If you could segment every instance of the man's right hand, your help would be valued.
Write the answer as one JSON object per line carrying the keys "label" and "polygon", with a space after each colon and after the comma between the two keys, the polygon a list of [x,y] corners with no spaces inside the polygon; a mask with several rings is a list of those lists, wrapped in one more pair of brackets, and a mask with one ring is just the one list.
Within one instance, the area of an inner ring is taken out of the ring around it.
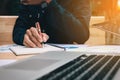
{"label": "man's right hand", "polygon": [[45,42],[49,39],[49,36],[45,33],[41,33],[40,35],[38,31],[35,27],[31,27],[31,28],[27,30],[25,35],[24,36],[23,44],[28,47],[32,47],[32,48],[36,47],[40,47],[41,49],[42,45],[42,44],[40,43]]}

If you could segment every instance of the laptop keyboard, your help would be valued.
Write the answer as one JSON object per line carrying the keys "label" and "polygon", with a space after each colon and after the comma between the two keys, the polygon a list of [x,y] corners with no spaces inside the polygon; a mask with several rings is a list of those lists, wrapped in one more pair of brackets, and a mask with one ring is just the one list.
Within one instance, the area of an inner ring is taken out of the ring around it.
{"label": "laptop keyboard", "polygon": [[79,57],[60,67],[44,76],[36,80],[112,80],[116,73],[120,67],[120,56],[106,55],[91,55],[89,56],[83,55]]}

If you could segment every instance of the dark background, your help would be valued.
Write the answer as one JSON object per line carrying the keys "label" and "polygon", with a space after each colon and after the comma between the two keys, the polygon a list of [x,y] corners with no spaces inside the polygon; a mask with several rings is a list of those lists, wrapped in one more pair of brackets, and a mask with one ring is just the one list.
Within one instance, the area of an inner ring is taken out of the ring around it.
{"label": "dark background", "polygon": [[0,15],[18,15],[19,10],[19,6],[20,0],[0,0]]}
{"label": "dark background", "polygon": [[[19,9],[20,0],[0,0],[0,15],[18,15]],[[91,5],[92,15],[103,15],[103,12],[101,8],[102,8],[101,4],[102,6],[102,2],[101,1],[103,0],[91,0]]]}
{"label": "dark background", "polygon": [[[19,9],[20,0],[0,0],[0,15],[18,15]],[[105,10],[106,12],[109,8],[110,10],[112,6],[110,4],[118,0],[90,0],[91,2],[91,9],[92,11],[91,12],[93,16],[98,16],[106,14],[105,13]]]}

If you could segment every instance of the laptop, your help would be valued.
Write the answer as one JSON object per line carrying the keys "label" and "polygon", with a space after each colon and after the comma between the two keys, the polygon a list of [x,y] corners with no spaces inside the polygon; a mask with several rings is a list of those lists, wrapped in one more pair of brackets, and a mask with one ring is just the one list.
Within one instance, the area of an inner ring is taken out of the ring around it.
{"label": "laptop", "polygon": [[52,51],[54,52],[47,52],[43,54],[39,54],[29,58],[15,62],[15,63],[1,67],[0,68],[0,80],[119,80],[120,78],[120,53],[106,54],[101,53],[103,54],[80,52],[63,52],[65,51],[58,52]]}

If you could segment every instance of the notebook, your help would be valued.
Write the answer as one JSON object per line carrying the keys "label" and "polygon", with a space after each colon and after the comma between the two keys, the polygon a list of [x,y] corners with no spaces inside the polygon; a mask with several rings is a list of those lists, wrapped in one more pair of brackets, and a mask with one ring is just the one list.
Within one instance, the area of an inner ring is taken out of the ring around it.
{"label": "notebook", "polygon": [[43,48],[31,48],[24,46],[22,46],[18,45],[20,46],[10,47],[10,50],[16,55],[22,55],[33,54],[37,54],[46,52],[51,51],[64,51],[64,49],[56,47],[46,44],[45,44]]}
{"label": "notebook", "polygon": [[3,80],[40,80],[119,80],[120,78],[120,54],[110,54],[104,55],[105,53],[99,54],[101,53],[97,54],[97,51],[95,55],[93,52],[75,52],[59,51],[55,52],[55,51],[53,52],[46,52],[43,54],[39,54],[29,58],[22,60],[16,62],[12,64],[0,67],[0,79]]}
{"label": "notebook", "polygon": [[37,54],[46,52],[51,51],[86,51],[86,49],[87,45],[83,45],[79,44],[81,45],[67,44],[58,44],[49,43],[45,44],[43,48],[29,48],[24,46],[20,46],[20,45],[13,47],[15,46],[11,47],[10,46],[10,50],[16,55],[20,55],[33,54]]}

